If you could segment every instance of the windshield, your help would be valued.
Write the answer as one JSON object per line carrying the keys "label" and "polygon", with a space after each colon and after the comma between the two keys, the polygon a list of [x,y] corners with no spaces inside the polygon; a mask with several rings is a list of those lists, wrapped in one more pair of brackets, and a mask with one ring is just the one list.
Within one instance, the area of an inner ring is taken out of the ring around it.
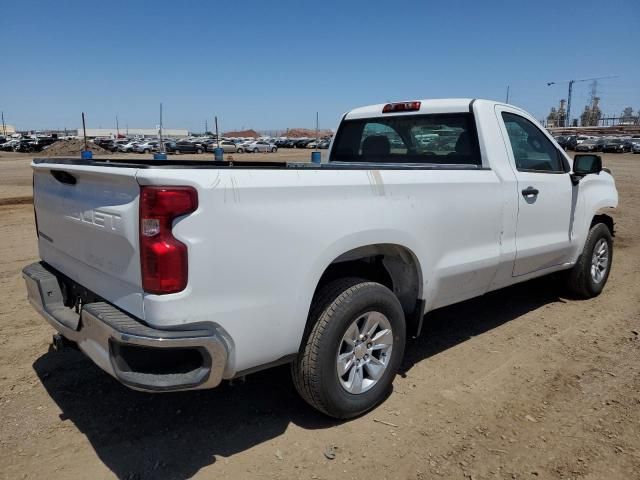
{"label": "windshield", "polygon": [[467,112],[454,114],[438,114],[395,116],[349,120],[345,120],[337,133],[331,155],[330,161],[345,162],[402,163],[448,164],[481,165],[481,160],[473,116]]}

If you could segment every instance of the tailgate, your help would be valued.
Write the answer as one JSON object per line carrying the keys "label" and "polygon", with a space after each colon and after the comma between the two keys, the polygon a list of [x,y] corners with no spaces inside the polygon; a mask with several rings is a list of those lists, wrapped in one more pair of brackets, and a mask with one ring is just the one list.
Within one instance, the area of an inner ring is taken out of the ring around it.
{"label": "tailgate", "polygon": [[136,178],[136,168],[105,167],[101,166],[56,164],[52,162],[34,164],[34,206],[37,218],[39,252],[41,259],[80,284],[138,318],[143,318],[143,306],[138,239],[138,206],[139,188]]}

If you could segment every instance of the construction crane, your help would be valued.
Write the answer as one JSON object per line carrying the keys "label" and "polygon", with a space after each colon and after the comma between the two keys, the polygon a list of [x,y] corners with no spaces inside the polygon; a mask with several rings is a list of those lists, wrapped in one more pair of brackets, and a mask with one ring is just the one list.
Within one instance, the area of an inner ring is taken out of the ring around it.
{"label": "construction crane", "polygon": [[603,79],[614,78],[618,77],[618,75],[608,75],[610,76],[605,76],[590,78],[570,80],[561,81],[557,81],[547,82],[547,87],[556,84],[561,84],[568,83],[567,113],[566,118],[566,126],[570,126],[571,119],[570,114],[571,110],[571,106],[572,92],[573,84],[577,82],[581,82],[597,80]]}

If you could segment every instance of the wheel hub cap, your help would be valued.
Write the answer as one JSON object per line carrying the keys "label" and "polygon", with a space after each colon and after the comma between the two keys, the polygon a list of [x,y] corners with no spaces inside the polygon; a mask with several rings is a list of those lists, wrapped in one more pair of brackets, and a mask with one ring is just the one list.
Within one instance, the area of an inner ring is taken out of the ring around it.
{"label": "wheel hub cap", "polygon": [[342,386],[348,393],[357,394],[365,392],[374,386],[383,375],[387,368],[390,360],[393,346],[393,334],[389,320],[385,315],[379,312],[371,311],[358,316],[347,329],[340,343],[337,354],[336,363],[337,375]]}
{"label": "wheel hub cap", "polygon": [[596,244],[593,251],[591,266],[591,274],[592,278],[595,283],[600,283],[605,276],[609,265],[609,246],[605,239],[601,238]]}

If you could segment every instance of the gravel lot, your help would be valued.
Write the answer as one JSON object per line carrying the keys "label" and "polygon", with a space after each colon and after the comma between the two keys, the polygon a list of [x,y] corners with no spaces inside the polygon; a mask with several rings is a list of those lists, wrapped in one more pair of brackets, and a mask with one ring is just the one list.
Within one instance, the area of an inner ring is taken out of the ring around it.
{"label": "gravel lot", "polygon": [[[29,156],[0,153],[0,346],[0,478],[181,478],[279,478],[288,479],[377,478],[417,479],[446,478],[640,479],[640,155],[604,155],[604,162],[615,175],[622,203],[615,213],[617,227],[613,268],[606,290],[596,299],[578,302],[563,297],[552,279],[539,279],[429,314],[422,337],[409,343],[402,373],[394,384],[394,392],[379,409],[349,422],[334,422],[314,412],[297,397],[284,367],[248,376],[246,383],[226,384],[212,391],[152,395],[130,391],[109,377],[78,352],[48,353],[52,330],[27,304],[20,269],[37,258],[32,208]],[[310,152],[291,150],[256,158],[309,158]]]}

